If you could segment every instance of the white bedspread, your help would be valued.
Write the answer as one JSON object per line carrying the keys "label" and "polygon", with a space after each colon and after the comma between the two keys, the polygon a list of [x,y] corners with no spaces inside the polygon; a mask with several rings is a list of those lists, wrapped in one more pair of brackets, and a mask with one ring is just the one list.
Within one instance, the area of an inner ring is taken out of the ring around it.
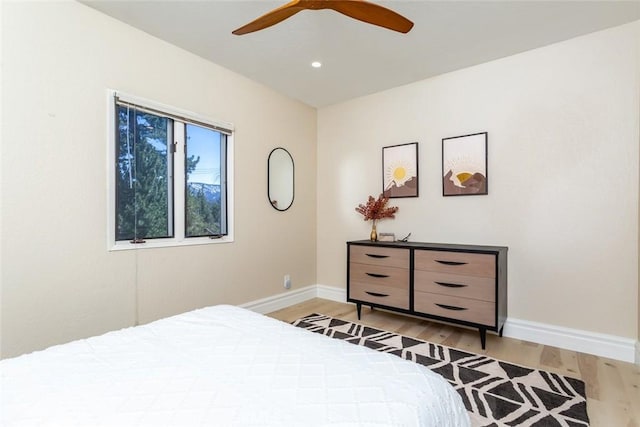
{"label": "white bedspread", "polygon": [[398,357],[316,334],[246,310],[230,306],[215,306],[164,319],[145,325],[73,342],[15,358],[0,361],[0,425],[5,426],[116,427],[131,426],[342,426],[358,425],[379,426],[468,426],[468,416],[457,393],[440,377],[421,366]]}

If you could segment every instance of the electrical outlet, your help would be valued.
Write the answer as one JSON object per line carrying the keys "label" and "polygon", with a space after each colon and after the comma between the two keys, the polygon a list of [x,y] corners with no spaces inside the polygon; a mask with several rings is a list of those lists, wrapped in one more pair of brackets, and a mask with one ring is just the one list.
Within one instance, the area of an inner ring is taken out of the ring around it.
{"label": "electrical outlet", "polygon": [[288,274],[284,276],[284,288],[286,289],[290,289],[291,287],[291,278],[289,274]]}

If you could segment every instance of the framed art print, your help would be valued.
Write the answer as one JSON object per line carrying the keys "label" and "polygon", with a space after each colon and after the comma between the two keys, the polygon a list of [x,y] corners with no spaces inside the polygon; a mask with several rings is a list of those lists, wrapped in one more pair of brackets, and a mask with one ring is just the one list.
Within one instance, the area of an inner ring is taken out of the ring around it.
{"label": "framed art print", "polygon": [[488,136],[487,132],[478,133],[442,139],[442,164],[443,186],[443,196],[476,195],[488,195],[487,144]]}
{"label": "framed art print", "polygon": [[383,192],[384,196],[389,198],[418,197],[418,142],[412,143],[383,147],[382,151],[383,163]]}

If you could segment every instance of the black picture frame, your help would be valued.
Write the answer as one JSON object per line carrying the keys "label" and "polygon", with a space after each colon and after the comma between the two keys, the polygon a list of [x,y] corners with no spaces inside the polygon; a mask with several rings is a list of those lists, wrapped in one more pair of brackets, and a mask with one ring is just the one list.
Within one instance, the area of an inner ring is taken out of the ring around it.
{"label": "black picture frame", "polygon": [[442,191],[444,196],[488,195],[488,132],[481,132],[442,139]]}
{"label": "black picture frame", "polygon": [[418,142],[382,147],[382,192],[385,197],[392,198],[419,197],[419,191]]}

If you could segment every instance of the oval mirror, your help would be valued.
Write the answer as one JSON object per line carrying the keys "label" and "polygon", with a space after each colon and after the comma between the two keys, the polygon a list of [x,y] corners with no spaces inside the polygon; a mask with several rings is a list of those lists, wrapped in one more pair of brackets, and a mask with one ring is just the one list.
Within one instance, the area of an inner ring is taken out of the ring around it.
{"label": "oval mirror", "polygon": [[271,204],[276,210],[284,211],[290,208],[294,199],[294,164],[293,159],[289,152],[283,148],[279,147],[272,150],[268,159],[268,197]]}

